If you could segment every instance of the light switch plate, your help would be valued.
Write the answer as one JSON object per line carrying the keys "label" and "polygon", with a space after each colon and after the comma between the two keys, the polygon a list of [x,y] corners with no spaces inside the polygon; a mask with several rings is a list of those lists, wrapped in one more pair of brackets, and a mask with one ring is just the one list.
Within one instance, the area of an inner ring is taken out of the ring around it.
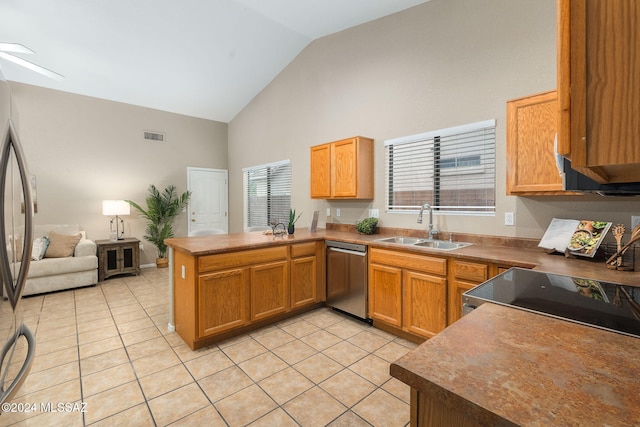
{"label": "light switch plate", "polygon": [[340,217],[341,215],[341,210],[342,209],[338,208],[336,210],[336,217]]}
{"label": "light switch plate", "polygon": [[377,209],[369,209],[369,217],[375,218],[379,218],[379,210]]}
{"label": "light switch plate", "polygon": [[328,207],[326,209],[326,216],[331,216],[331,209],[332,208]]}

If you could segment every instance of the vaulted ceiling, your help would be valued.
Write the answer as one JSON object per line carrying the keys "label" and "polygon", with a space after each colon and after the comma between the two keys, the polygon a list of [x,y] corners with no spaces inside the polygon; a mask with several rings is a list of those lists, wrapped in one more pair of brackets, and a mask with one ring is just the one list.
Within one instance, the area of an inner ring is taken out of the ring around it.
{"label": "vaulted ceiling", "polygon": [[224,122],[228,122],[313,40],[399,11],[423,3],[428,0],[109,0],[1,0],[0,5],[0,42],[20,43],[33,50],[35,55],[15,54],[65,76],[61,81],[52,80],[0,58],[0,69],[8,80]]}

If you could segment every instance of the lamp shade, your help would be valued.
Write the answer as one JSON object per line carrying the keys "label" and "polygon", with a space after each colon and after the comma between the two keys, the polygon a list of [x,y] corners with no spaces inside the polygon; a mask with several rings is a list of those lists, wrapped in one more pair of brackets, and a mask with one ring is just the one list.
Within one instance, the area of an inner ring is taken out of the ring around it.
{"label": "lamp shade", "polygon": [[122,200],[103,200],[102,214],[106,216],[126,215],[130,215],[130,205],[126,201]]}

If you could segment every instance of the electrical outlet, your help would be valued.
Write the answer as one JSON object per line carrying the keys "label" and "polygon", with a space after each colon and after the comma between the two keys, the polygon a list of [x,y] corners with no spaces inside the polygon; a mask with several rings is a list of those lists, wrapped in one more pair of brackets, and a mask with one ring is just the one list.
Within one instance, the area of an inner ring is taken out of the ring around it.
{"label": "electrical outlet", "polygon": [[331,209],[332,208],[328,207],[326,209],[326,216],[331,216]]}
{"label": "electrical outlet", "polygon": [[340,217],[341,215],[341,210],[342,209],[338,208],[336,210],[336,217]]}
{"label": "electrical outlet", "polygon": [[640,225],[640,216],[632,216],[631,219],[631,228],[634,229],[635,227]]}
{"label": "electrical outlet", "polygon": [[514,226],[515,224],[515,214],[512,212],[506,212],[505,215],[504,220],[504,224],[508,226]]}
{"label": "electrical outlet", "polygon": [[379,218],[379,210],[377,209],[369,209],[369,217],[375,218]]}

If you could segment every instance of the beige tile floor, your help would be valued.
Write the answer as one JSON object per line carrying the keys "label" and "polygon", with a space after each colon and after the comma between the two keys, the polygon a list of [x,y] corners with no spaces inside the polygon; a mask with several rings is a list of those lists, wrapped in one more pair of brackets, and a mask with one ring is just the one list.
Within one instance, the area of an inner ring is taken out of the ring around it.
{"label": "beige tile floor", "polygon": [[[31,372],[13,401],[13,409],[26,404],[22,411],[0,414],[0,425],[64,426],[246,426],[406,426],[409,420],[409,388],[389,375],[389,364],[413,348],[414,344],[324,308],[313,311],[233,339],[196,351],[191,351],[176,333],[168,331],[168,271],[148,268],[139,276],[118,276],[92,287],[25,298],[22,303],[24,322],[36,336],[36,355]],[[11,316],[8,301],[0,303],[0,337],[7,337]],[[71,411],[46,411],[46,403],[68,403]]]}

